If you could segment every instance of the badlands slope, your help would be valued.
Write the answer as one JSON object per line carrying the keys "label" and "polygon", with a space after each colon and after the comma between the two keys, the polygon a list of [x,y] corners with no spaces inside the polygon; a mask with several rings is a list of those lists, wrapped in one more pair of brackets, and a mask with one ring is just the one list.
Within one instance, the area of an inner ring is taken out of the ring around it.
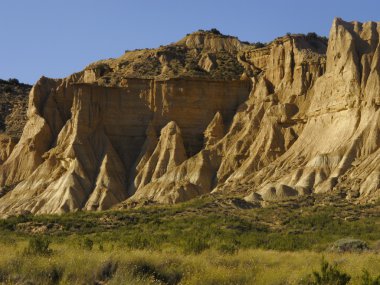
{"label": "badlands slope", "polygon": [[263,47],[241,42],[236,38],[209,31],[198,31],[173,44],[155,49],[128,51],[119,58],[100,61],[90,65],[82,71],[63,79],[40,78],[29,94],[28,119],[19,142],[6,154],[0,167],[0,186],[9,190],[0,199],[0,214],[5,215],[25,212],[38,213],[58,213],[80,210],[101,210],[110,208],[124,201],[149,201],[161,203],[175,203],[185,201],[200,195],[215,192],[242,195],[248,201],[270,201],[314,193],[342,192],[345,199],[352,199],[358,202],[370,202],[380,198],[380,22],[346,22],[338,18],[333,22],[328,41],[314,35],[288,35],[277,39]]}

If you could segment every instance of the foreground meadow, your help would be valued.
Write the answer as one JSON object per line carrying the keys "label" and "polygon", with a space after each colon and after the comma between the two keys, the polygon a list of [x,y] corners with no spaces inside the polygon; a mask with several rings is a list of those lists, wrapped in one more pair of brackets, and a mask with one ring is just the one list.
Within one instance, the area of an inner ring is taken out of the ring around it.
{"label": "foreground meadow", "polygon": [[[238,198],[203,197],[190,202],[171,206],[146,205],[141,207],[98,212],[80,212],[61,215],[44,215],[34,216],[26,214],[0,220],[0,284],[206,284],[327,284],[342,285],[347,284],[380,285],[380,233],[379,204],[363,205],[353,205],[340,200],[329,200],[315,196],[257,207]],[[361,240],[366,247],[339,251],[331,247],[339,240],[348,238]]]}
{"label": "foreground meadow", "polygon": [[307,251],[291,252],[283,252],[267,250],[241,250],[233,254],[227,254],[212,250],[206,250],[199,254],[185,254],[172,250],[159,251],[141,250],[132,250],[125,248],[105,248],[81,249],[65,244],[52,244],[52,252],[48,255],[30,255],[23,253],[25,245],[19,244],[10,246],[1,246],[2,255],[0,259],[0,277],[3,284],[206,284],[313,284],[312,271],[319,272],[322,255],[330,264],[336,264],[339,271],[347,273],[351,276],[351,284],[363,284],[363,268],[373,276],[380,271],[380,256],[374,253],[356,254],[345,254],[319,253]]}

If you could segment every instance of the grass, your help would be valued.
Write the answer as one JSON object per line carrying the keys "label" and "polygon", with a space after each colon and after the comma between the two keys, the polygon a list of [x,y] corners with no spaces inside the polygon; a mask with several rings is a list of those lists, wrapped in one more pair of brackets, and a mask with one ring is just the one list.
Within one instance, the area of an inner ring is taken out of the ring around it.
{"label": "grass", "polygon": [[[203,198],[187,203],[171,206],[153,206],[127,210],[99,212],[79,212],[62,215],[26,216],[12,217],[5,220],[0,220],[0,231],[4,237],[20,236],[25,238],[32,233],[42,233],[49,236],[54,240],[71,240],[75,243],[82,243],[83,247],[91,247],[91,243],[113,242],[115,244],[125,244],[132,248],[139,249],[161,249],[168,246],[177,248],[189,252],[199,252],[210,247],[216,249],[232,245],[241,249],[259,248],[263,249],[288,251],[303,250],[323,251],[337,240],[349,237],[363,240],[373,246],[380,240],[379,205],[351,207],[348,203],[345,207],[325,206],[321,207],[313,205],[294,209],[285,205],[276,205],[265,208],[242,209],[229,205],[225,205],[223,201],[216,202],[208,198]],[[349,215],[357,216],[357,220],[346,220]]]}
{"label": "grass", "polygon": [[[222,254],[216,250],[208,249],[199,254],[184,254],[173,249],[166,249],[162,251],[136,250],[120,247],[112,249],[106,244],[107,251],[97,249],[89,250],[83,249],[79,250],[68,243],[58,244],[52,244],[53,253],[49,256],[37,255],[22,255],[24,244],[20,243],[9,246],[1,245],[0,269],[0,280],[5,283],[12,282],[28,281],[37,284],[100,284],[107,281],[107,284],[249,284],[300,284],[304,281],[312,280],[312,272],[319,270],[322,254],[308,251],[288,252],[281,252],[256,249],[241,250],[235,254],[231,255]],[[380,267],[380,256],[374,253],[356,254],[341,254],[327,253],[323,257],[343,272],[349,272],[352,278],[351,284],[360,284],[364,268],[368,271],[371,276],[375,275]]]}
{"label": "grass", "polygon": [[[37,284],[227,284],[313,284],[313,272],[319,272],[322,256],[335,269],[350,276],[350,284],[373,284],[380,272],[380,239],[379,204],[365,205],[352,205],[347,202],[329,204],[319,202],[318,197],[272,204],[264,208],[244,207],[237,206],[244,202],[237,198],[202,197],[186,203],[169,206],[146,206],[141,208],[113,210],[102,212],[80,212],[61,215],[21,216],[0,220],[0,284],[26,283]],[[335,253],[328,250],[335,241],[348,237],[362,240],[368,244],[371,250],[363,253]],[[362,282],[365,270],[367,270],[367,283]]]}

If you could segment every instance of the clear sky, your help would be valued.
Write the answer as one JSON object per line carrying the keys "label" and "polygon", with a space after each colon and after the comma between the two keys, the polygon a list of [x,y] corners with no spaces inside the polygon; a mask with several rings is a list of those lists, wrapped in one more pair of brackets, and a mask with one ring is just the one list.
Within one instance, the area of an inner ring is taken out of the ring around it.
{"label": "clear sky", "polygon": [[315,32],[321,35],[328,35],[333,18],[337,16],[347,20],[370,21],[380,21],[380,0],[255,0],[189,0],[183,1],[177,0],[21,0],[0,0],[0,24],[1,30],[0,53],[0,79],[17,78],[22,82],[33,83],[43,75],[48,77],[59,78],[81,70],[90,63],[101,59],[120,56],[127,49],[155,47],[177,41],[188,33],[201,29],[218,28],[222,33],[237,36],[242,40],[267,42],[288,32],[299,33]]}

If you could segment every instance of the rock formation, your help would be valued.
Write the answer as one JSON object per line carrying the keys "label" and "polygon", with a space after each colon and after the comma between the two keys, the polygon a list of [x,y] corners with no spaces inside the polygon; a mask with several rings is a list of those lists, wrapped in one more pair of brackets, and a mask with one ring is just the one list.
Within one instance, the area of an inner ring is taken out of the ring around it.
{"label": "rock formation", "polygon": [[82,209],[91,210],[107,209],[123,201],[148,200],[161,203],[177,203],[211,192],[234,193],[245,196],[247,200],[268,201],[316,192],[343,191],[348,199],[355,199],[359,202],[373,201],[380,197],[380,117],[380,46],[379,41],[380,23],[349,23],[336,18],[331,29],[328,45],[324,39],[314,35],[289,35],[277,39],[263,47],[242,43],[236,38],[222,35],[216,32],[198,31],[171,45],[154,49],[129,51],[117,59],[104,60],[90,65],[85,70],[61,80],[41,78],[30,92],[27,123],[19,141],[13,150],[5,139],[0,145],[0,183],[7,192],[0,200],[0,214],[10,214],[25,211],[33,213],[58,213]]}

